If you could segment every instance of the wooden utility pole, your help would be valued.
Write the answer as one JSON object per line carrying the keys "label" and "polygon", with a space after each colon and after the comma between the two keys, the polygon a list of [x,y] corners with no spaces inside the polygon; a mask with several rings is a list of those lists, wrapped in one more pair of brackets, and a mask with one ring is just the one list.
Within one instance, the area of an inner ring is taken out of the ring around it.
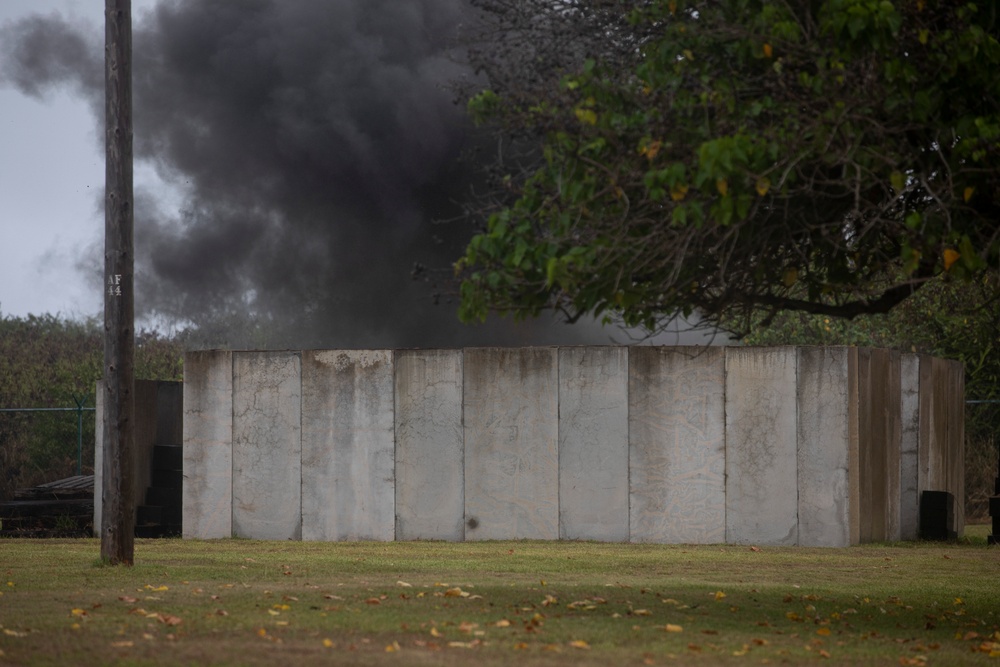
{"label": "wooden utility pole", "polygon": [[106,118],[105,266],[104,291],[105,315],[103,469],[101,544],[101,559],[111,564],[133,565],[134,559],[135,504],[134,499],[134,399],[133,196],[132,53],[131,0],[105,0],[106,38],[105,46]]}

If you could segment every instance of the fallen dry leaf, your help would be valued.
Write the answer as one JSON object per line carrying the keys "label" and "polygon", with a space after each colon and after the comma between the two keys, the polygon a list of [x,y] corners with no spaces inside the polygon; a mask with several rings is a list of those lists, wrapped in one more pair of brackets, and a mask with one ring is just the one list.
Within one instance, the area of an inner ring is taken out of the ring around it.
{"label": "fallen dry leaf", "polygon": [[678,633],[683,632],[683,626],[676,624],[667,624],[664,628],[666,632],[673,633]]}
{"label": "fallen dry leaf", "polygon": [[586,641],[582,640],[574,640],[569,642],[569,645],[572,647],[584,650],[590,650],[590,645]]}

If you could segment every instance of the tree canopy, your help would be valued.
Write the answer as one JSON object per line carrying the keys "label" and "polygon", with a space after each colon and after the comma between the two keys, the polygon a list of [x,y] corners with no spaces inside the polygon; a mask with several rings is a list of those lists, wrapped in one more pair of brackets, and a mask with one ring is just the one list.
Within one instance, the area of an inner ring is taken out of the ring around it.
{"label": "tree canopy", "polygon": [[[479,321],[491,310],[527,317],[552,307],[573,320],[590,313],[653,329],[675,313],[697,311],[710,322],[749,322],[754,313],[788,310],[842,317],[887,312],[933,278],[971,279],[1000,267],[1000,64],[998,9],[994,3],[947,0],[633,0],[579,0],[543,4],[560,16],[591,19],[586,55],[533,86],[516,86],[495,61],[485,68],[489,86],[469,100],[470,113],[481,123],[538,137],[538,159],[531,172],[504,174],[503,184],[514,196],[490,212],[485,229],[473,238],[455,268],[461,279],[461,318]],[[525,21],[520,3],[487,3],[500,22]]]}

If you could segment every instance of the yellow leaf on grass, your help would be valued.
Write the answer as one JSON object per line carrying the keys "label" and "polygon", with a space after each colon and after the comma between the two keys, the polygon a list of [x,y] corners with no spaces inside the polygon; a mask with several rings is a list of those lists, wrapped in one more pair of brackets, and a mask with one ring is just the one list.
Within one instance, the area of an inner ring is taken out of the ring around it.
{"label": "yellow leaf on grass", "polygon": [[328,638],[324,638],[322,642],[322,645],[326,648],[333,648],[335,645],[333,641]]}
{"label": "yellow leaf on grass", "polygon": [[726,595],[723,591],[717,591],[714,595],[714,599],[718,601],[723,599],[727,596]]}
{"label": "yellow leaf on grass", "polygon": [[401,648],[398,641],[393,641],[393,643],[385,647],[385,652],[398,652]]}
{"label": "yellow leaf on grass", "polygon": [[87,612],[85,610],[77,608],[73,608],[71,612],[72,615],[75,616],[79,617],[86,616]]}
{"label": "yellow leaf on grass", "polygon": [[831,633],[831,629],[828,627],[822,627],[818,629],[817,628],[816,634],[823,636],[829,636]]}
{"label": "yellow leaf on grass", "polygon": [[671,633],[679,633],[683,632],[683,628],[681,625],[673,624],[667,624],[665,627],[665,631]]}
{"label": "yellow leaf on grass", "polygon": [[502,619],[494,623],[495,627],[503,628],[508,627],[512,624],[511,623],[510,621],[506,619]]}
{"label": "yellow leaf on grass", "polygon": [[589,650],[591,647],[586,641],[582,640],[574,640],[569,642],[569,645],[572,647],[584,650]]}
{"label": "yellow leaf on grass", "polygon": [[649,616],[653,613],[646,609],[638,609],[631,612],[636,616]]}
{"label": "yellow leaf on grass", "polygon": [[454,587],[446,590],[444,594],[445,597],[469,597],[471,593],[464,591],[459,587]]}

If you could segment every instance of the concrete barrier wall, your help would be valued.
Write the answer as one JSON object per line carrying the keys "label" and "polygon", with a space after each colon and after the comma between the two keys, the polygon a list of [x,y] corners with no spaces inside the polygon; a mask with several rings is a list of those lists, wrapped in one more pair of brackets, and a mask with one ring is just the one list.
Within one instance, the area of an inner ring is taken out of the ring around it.
{"label": "concrete barrier wall", "polygon": [[672,348],[640,347],[476,348],[461,350],[336,350],[293,352],[193,352],[185,359],[184,432],[184,536],[204,538],[235,536],[269,539],[384,540],[584,539],[606,541],[841,546],[867,541],[915,538],[919,492],[945,489],[962,498],[962,370],[959,363],[865,348]]}
{"label": "concrete barrier wall", "polygon": [[[132,482],[133,486],[133,511],[138,513],[138,508],[146,503],[146,493],[151,484],[151,466],[154,445],[181,445],[183,437],[182,414],[182,383],[165,381],[136,380],[134,390],[134,415],[135,421]],[[103,382],[98,381],[95,388],[96,400],[94,506],[93,532],[96,538],[101,536],[103,516],[103,474],[104,428],[103,417],[104,395]]]}
{"label": "concrete barrier wall", "polygon": [[726,541],[725,352],[723,348],[681,348],[637,347],[628,349],[629,361],[630,526],[630,540],[640,542],[693,543],[720,543]]}

